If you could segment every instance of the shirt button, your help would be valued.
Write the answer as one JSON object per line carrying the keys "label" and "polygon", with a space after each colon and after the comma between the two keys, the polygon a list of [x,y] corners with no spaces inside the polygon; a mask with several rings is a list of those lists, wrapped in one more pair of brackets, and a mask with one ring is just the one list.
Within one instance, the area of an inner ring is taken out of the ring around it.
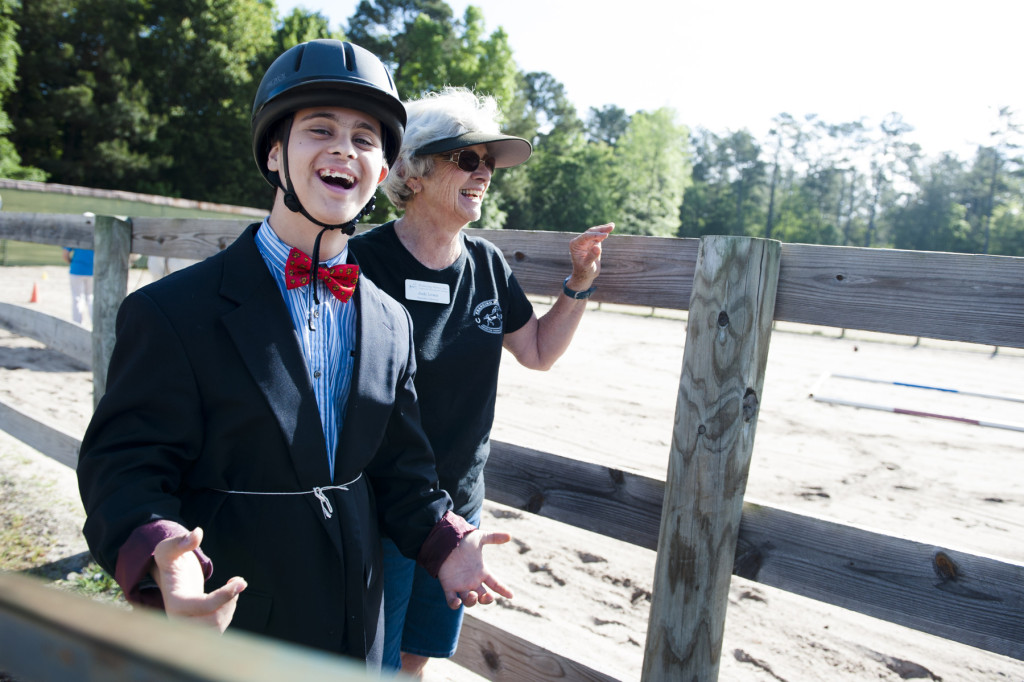
{"label": "shirt button", "polygon": [[321,374],[321,372],[319,371],[314,371],[313,376],[313,377],[317,379],[320,378]]}
{"label": "shirt button", "polygon": [[319,310],[318,308],[313,310],[313,317],[318,318],[319,316]]}

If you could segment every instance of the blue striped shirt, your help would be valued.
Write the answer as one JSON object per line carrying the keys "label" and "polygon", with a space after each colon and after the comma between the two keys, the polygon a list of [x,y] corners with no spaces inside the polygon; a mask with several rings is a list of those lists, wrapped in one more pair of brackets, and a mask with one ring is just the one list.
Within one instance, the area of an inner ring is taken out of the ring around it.
{"label": "blue striped shirt", "polygon": [[[355,346],[355,305],[351,300],[343,304],[331,294],[321,280],[314,279],[313,284],[290,290],[286,287],[284,271],[286,260],[291,247],[282,242],[265,219],[256,236],[256,244],[283,296],[304,356],[318,406],[326,443],[330,476],[334,479],[335,453],[347,406],[353,371],[353,353]],[[345,263],[348,253],[347,246],[339,255],[320,264],[328,267]],[[319,306],[314,301],[307,286],[318,286]],[[316,330],[311,332],[308,321],[312,309]]]}

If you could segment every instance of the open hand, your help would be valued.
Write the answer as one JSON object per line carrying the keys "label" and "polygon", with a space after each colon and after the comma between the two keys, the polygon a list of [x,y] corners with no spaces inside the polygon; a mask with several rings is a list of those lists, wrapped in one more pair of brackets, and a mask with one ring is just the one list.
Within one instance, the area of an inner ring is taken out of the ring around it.
{"label": "open hand", "polygon": [[236,576],[220,588],[208,594],[203,591],[205,581],[201,565],[194,552],[202,543],[203,530],[197,527],[189,533],[165,539],[158,544],[154,551],[155,564],[152,574],[160,589],[163,598],[165,611],[169,618],[196,622],[217,628],[222,634],[230,623],[236,607],[238,595],[248,586],[245,580]]}
{"label": "open hand", "polygon": [[588,289],[600,272],[600,261],[602,250],[602,243],[614,229],[614,222],[603,225],[592,227],[572,239],[569,245],[573,271],[569,284],[570,289],[579,291]]}
{"label": "open hand", "polygon": [[506,598],[513,598],[513,592],[488,572],[483,560],[483,547],[488,544],[503,544],[509,542],[512,537],[506,532],[487,532],[476,530],[464,536],[458,546],[441,566],[438,574],[449,608],[456,609],[462,604],[470,608],[478,603],[489,604],[493,602],[494,596],[487,588]]}

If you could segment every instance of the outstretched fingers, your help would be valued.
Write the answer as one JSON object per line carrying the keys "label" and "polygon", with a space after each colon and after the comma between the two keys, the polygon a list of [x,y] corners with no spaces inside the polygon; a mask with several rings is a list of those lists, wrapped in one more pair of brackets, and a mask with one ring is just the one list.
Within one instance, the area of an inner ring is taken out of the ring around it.
{"label": "outstretched fingers", "polygon": [[205,593],[205,577],[199,561],[194,552],[201,544],[203,537],[202,528],[196,528],[189,532],[163,540],[155,547],[152,574],[160,589],[163,598],[165,611],[169,618],[187,620],[207,624],[223,632],[231,622],[237,603],[237,597],[247,586],[246,580],[236,576],[220,588],[209,593]]}
{"label": "outstretched fingers", "polygon": [[481,545],[494,544],[504,544],[511,541],[511,535],[506,532],[500,532],[494,531],[486,532],[478,530],[473,532],[480,534],[479,540]]}
{"label": "outstretched fingers", "polygon": [[235,576],[223,586],[212,592],[205,595],[202,599],[193,603],[197,611],[185,617],[191,620],[217,628],[222,634],[226,629],[232,620],[237,604],[238,596],[248,585],[243,578]]}
{"label": "outstretched fingers", "polygon": [[572,239],[570,243],[570,255],[573,262],[574,270],[586,270],[596,268],[601,255],[601,244],[615,228],[613,222],[608,224],[592,227]]}
{"label": "outstretched fingers", "polygon": [[444,563],[438,575],[449,607],[456,610],[460,605],[471,607],[477,604],[492,604],[496,594],[509,598],[513,597],[512,591],[491,574],[486,567],[483,560],[483,549],[485,545],[497,545],[509,542],[511,538],[510,533],[476,530],[464,537],[458,546]]}

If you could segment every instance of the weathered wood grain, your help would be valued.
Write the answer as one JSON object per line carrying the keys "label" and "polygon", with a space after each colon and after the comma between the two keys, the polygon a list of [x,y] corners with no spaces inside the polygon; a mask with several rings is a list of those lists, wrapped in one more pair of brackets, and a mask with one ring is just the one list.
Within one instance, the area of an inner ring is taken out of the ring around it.
{"label": "weathered wood grain", "polygon": [[1024,258],[897,250],[784,244],[774,319],[786,321],[1019,348],[1024,347]]}
{"label": "weathered wood grain", "polygon": [[[973,555],[954,549],[938,547],[763,505],[748,500],[744,503],[732,573],[757,582],[1024,661],[1024,566],[1002,559]],[[495,441],[485,472],[489,500],[656,551],[665,481]],[[955,567],[944,580],[937,572],[950,565]]]}
{"label": "weathered wood grain", "polygon": [[505,682],[535,682],[539,680],[559,680],[585,682],[612,682],[615,678],[575,661],[556,654],[538,645],[476,618],[468,611],[464,619],[458,647],[452,660],[459,665],[489,680]]}
{"label": "weathered wood grain", "polygon": [[890,536],[747,502],[744,507],[735,567],[735,574],[777,588],[1024,661],[1024,565]]}
{"label": "weathered wood grain", "polygon": [[[592,297],[593,301],[678,309],[688,309],[699,240],[635,236],[612,235],[603,242],[602,267],[596,290]],[[467,234],[488,239],[501,249],[525,291],[540,295],[559,295],[563,280],[572,273],[568,245],[576,233],[514,231],[510,230],[466,230]]]}
{"label": "weathered wood grain", "polygon": [[43,244],[89,249],[93,248],[93,229],[95,222],[93,214],[57,214],[0,212],[0,238]]}
{"label": "weathered wood grain", "polygon": [[115,325],[117,312],[127,293],[127,282],[130,265],[131,223],[109,216],[97,216],[94,237],[94,248],[93,353],[93,377],[94,407],[106,391],[107,370],[116,339]]}
{"label": "weathered wood grain", "polygon": [[492,501],[594,532],[603,534],[650,549],[656,549],[664,494],[664,481],[498,441],[491,441],[491,453],[485,468],[486,496]]}
{"label": "weathered wood grain", "polygon": [[[917,336],[998,346],[1024,348],[1024,258],[796,244],[783,244],[774,319],[824,326]],[[601,273],[592,301],[688,310],[699,240],[612,234],[605,242]],[[483,237],[495,243],[502,251],[526,292],[539,295],[557,295],[562,281],[569,273],[568,242],[576,233],[533,231],[467,229],[466,234]],[[252,219],[133,218],[132,253],[204,259],[229,245]],[[90,246],[91,219],[76,215],[0,213],[0,238],[84,247]]]}
{"label": "weathered wood grain", "polygon": [[41,312],[16,305],[0,302],[0,326],[20,336],[33,339],[52,349],[67,355],[83,365],[87,370],[92,367],[92,344],[90,331],[71,322]]}
{"label": "weathered wood grain", "polygon": [[38,580],[13,574],[0,574],[0,657],[5,671],[21,680],[39,682],[75,682],[145,680],[152,682],[278,682],[293,680],[369,681],[378,677],[369,675],[364,665],[343,657],[279,641],[230,630],[222,635],[208,628],[172,621],[152,611],[113,608],[90,599],[44,585]]}
{"label": "weathered wood grain", "polygon": [[81,444],[80,438],[66,432],[57,426],[41,422],[9,404],[0,400],[0,429],[6,433],[37,450],[44,455],[73,469],[77,467],[78,455]]}
{"label": "weathered wood grain", "polygon": [[642,680],[717,680],[733,562],[766,367],[781,250],[779,242],[732,237],[706,237],[701,243],[694,280],[662,513]]}
{"label": "weathered wood grain", "polygon": [[140,254],[199,259],[203,259],[225,248],[235,240],[248,224],[259,221],[255,219],[237,219],[132,218],[133,227],[131,251]]}

